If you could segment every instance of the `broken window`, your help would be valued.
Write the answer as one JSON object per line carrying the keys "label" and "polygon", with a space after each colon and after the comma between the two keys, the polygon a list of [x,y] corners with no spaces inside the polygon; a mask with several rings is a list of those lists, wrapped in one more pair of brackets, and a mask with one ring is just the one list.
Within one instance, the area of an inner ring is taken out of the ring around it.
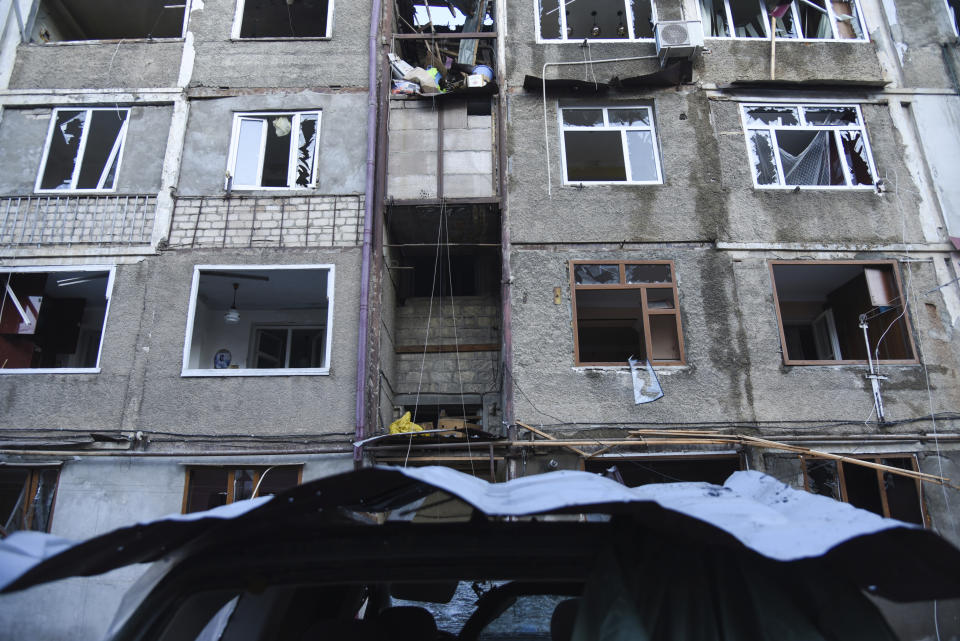
{"label": "broken window", "polygon": [[8,535],[15,531],[31,531],[49,532],[59,474],[58,467],[25,467],[0,464],[0,535]]}
{"label": "broken window", "polygon": [[652,109],[644,106],[626,106],[622,107],[565,107],[560,109],[561,143],[566,182],[571,183],[596,182],[623,182],[641,184],[662,184],[661,168]]}
{"label": "broken window", "polygon": [[[864,27],[856,0],[794,0],[784,14],[775,20],[776,38],[812,40],[865,40]],[[764,0],[700,0],[700,7],[706,36],[728,38],[769,38],[770,18]]]}
{"label": "broken window", "polygon": [[[870,346],[870,358],[882,361],[913,361],[915,357],[895,262],[848,262],[774,261],[771,266],[785,362],[789,364],[862,363],[867,362],[867,341]],[[867,338],[861,325],[861,316],[867,324]]]}
{"label": "broken window", "polygon": [[960,0],[945,0],[947,6],[948,18],[954,33],[954,35],[960,37]]}
{"label": "broken window", "polygon": [[876,174],[859,106],[744,105],[743,114],[755,186],[874,187]]}
{"label": "broken window", "polygon": [[184,357],[183,375],[241,375],[324,374],[329,373],[332,317],[333,266],[263,267],[239,270],[234,267],[198,267],[195,272]]}
{"label": "broken window", "polygon": [[[921,481],[890,472],[867,467],[844,461],[806,456],[801,456],[806,491],[840,500],[883,516],[921,525],[925,524],[925,513]],[[910,471],[920,471],[914,455],[885,455],[874,457],[855,457],[862,460]]]}
{"label": "broken window", "polygon": [[320,111],[285,113],[243,113],[235,115],[232,140],[227,175],[227,189],[305,189],[314,187],[316,183],[320,117]]}
{"label": "broken window", "polygon": [[43,42],[167,38],[179,38],[183,36],[186,1],[166,0],[99,0],[95,3],[88,0],[40,0],[31,37],[32,42]]}
{"label": "broken window", "polygon": [[653,38],[653,25],[655,18],[653,3],[648,0],[598,0],[587,3],[564,0],[538,0],[539,40],[559,40],[582,41],[586,39],[595,40],[636,40]]}
{"label": "broken window", "polygon": [[0,273],[0,284],[3,288],[0,310],[0,372],[22,372],[26,370],[70,370],[89,371],[98,367],[100,349],[112,284],[112,272],[108,269],[95,268],[87,270],[55,271],[36,271],[25,269]]}
{"label": "broken window", "polygon": [[56,191],[115,191],[117,179],[129,117],[129,109],[101,108],[84,109],[57,109],[53,111],[44,154],[36,186],[37,192]]}
{"label": "broken window", "polygon": [[183,513],[202,511],[237,501],[253,498],[255,489],[257,498],[275,494],[300,484],[302,470],[301,466],[274,466],[270,467],[195,467],[188,469],[184,500]]}
{"label": "broken window", "polygon": [[683,364],[683,345],[676,285],[672,261],[621,262],[571,261],[572,303],[574,309],[575,361],[577,365],[625,365],[631,356],[641,361],[648,358],[652,364]]}
{"label": "broken window", "polygon": [[318,38],[330,37],[333,18],[333,0],[237,0],[237,5],[232,38]]}
{"label": "broken window", "polygon": [[596,457],[584,460],[584,471],[595,473],[614,478],[630,488],[655,483],[694,482],[705,482],[721,486],[731,474],[743,469],[741,457],[736,454],[718,454],[707,456],[641,457],[620,456]]}

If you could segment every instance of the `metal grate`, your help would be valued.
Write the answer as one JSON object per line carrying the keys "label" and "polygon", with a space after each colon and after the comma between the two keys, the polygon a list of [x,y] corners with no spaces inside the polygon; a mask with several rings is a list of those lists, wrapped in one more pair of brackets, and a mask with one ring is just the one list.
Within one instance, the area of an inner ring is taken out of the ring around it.
{"label": "metal grate", "polygon": [[0,246],[85,245],[141,245],[150,243],[156,211],[156,197],[143,195],[113,195],[109,196],[17,196],[0,198]]}

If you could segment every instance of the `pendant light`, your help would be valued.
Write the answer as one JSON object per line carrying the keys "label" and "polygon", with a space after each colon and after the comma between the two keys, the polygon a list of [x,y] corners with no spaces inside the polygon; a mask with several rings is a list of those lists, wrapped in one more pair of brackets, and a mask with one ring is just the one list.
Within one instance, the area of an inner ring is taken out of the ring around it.
{"label": "pendant light", "polygon": [[233,283],[233,301],[230,308],[224,315],[224,321],[228,324],[235,324],[239,323],[240,315],[236,307],[236,298],[239,285],[238,283]]}
{"label": "pendant light", "polygon": [[601,29],[597,22],[597,11],[593,10],[595,11],[590,12],[593,17],[593,26],[590,33],[592,37],[599,37],[601,33]]}
{"label": "pendant light", "polygon": [[619,23],[617,29],[617,36],[624,39],[627,35],[627,30],[623,22],[623,11],[618,11],[617,14],[619,18]]}

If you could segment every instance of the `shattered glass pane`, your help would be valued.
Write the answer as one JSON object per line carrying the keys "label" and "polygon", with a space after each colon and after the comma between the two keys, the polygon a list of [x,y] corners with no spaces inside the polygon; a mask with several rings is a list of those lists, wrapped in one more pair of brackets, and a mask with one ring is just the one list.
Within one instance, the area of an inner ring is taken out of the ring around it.
{"label": "shattered glass pane", "polygon": [[[889,472],[883,472],[883,484],[891,518],[921,525],[924,523],[918,490],[918,482],[910,478]],[[879,460],[882,464],[907,470],[913,471],[912,459],[904,458],[892,458]]]}
{"label": "shattered glass pane", "polygon": [[651,310],[666,309],[674,309],[674,292],[672,288],[649,288],[646,290],[647,296],[647,308]]}
{"label": "shattered glass pane", "polygon": [[576,284],[617,284],[620,282],[619,265],[578,264],[574,266],[574,275]]}
{"label": "shattered glass pane", "polygon": [[862,39],[863,35],[854,0],[832,0],[831,5],[838,20],[836,24],[838,37],[842,39]]}
{"label": "shattered glass pane", "polygon": [[31,512],[30,529],[35,531],[46,532],[50,530],[50,520],[59,473],[57,469],[43,469],[38,472],[38,485],[30,507]]}
{"label": "shattered glass pane", "polygon": [[734,36],[739,37],[762,38],[767,37],[768,18],[762,0],[728,0],[732,17],[734,29]]}
{"label": "shattered glass pane", "polygon": [[681,356],[677,328],[676,316],[672,314],[657,314],[649,316],[651,339],[651,361],[676,361],[681,360]]}
{"label": "shattered glass pane", "polygon": [[876,182],[871,170],[867,152],[861,132],[857,131],[841,131],[840,135],[845,157],[853,185],[872,185]]}
{"label": "shattered glass pane", "polygon": [[80,143],[88,112],[84,110],[74,111],[61,110],[56,112],[56,119],[50,142],[46,163],[40,185],[41,189],[70,189],[72,185],[72,177],[78,157]]}
{"label": "shattered glass pane", "polygon": [[656,153],[652,131],[639,130],[641,131],[627,131],[626,134],[630,165],[631,181],[645,181],[650,182],[658,180]]}
{"label": "shattered glass pane", "polygon": [[245,500],[251,498],[254,487],[254,474],[252,470],[235,470],[234,485],[233,501]]}
{"label": "shattered glass pane", "polygon": [[857,111],[854,107],[804,107],[804,114],[807,124],[819,126],[828,125],[839,125],[843,126],[856,125],[859,123]]}
{"label": "shattered glass pane", "polygon": [[725,9],[724,0],[700,0],[701,10],[701,14],[705,22],[704,29],[704,35],[712,37],[729,37],[730,35]]}
{"label": "shattered glass pane", "polygon": [[[808,0],[803,2],[799,2],[797,5],[800,16],[801,30],[804,38],[811,39],[833,39],[833,34],[829,18],[824,7],[824,0]],[[810,5],[812,4],[821,8],[816,8]]]}
{"label": "shattered glass pane", "polygon": [[561,39],[561,25],[559,9],[559,0],[540,0],[540,33],[542,39]]}
{"label": "shattered glass pane", "polygon": [[566,126],[587,127],[604,127],[603,113],[603,109],[562,109],[563,124]]}
{"label": "shattered glass pane", "polygon": [[634,37],[638,39],[653,39],[652,6],[650,0],[638,0],[636,3],[630,0],[634,19]]}
{"label": "shattered glass pane", "polygon": [[317,124],[317,115],[301,115],[299,137],[298,141],[296,186],[307,187],[311,185],[313,179],[314,157],[316,146]]}
{"label": "shattered glass pane", "polygon": [[753,152],[753,158],[755,178],[758,185],[778,184],[777,169],[771,139],[769,132],[763,131],[751,131],[749,134]]}
{"label": "shattered glass pane", "polygon": [[788,9],[784,15],[776,19],[776,38],[797,38],[799,37],[794,19],[794,15],[792,9]]}
{"label": "shattered glass pane", "polygon": [[800,124],[797,108],[793,107],[757,106],[745,108],[746,120],[747,126],[787,126]]}
{"label": "shattered glass pane", "polygon": [[324,37],[328,36],[328,0],[299,0],[291,3],[278,1],[272,2],[262,2],[246,1],[244,7],[240,34],[240,38],[262,38],[266,37],[285,38]]}
{"label": "shattered glass pane", "polygon": [[625,266],[626,276],[626,283],[631,284],[656,283],[672,283],[670,264],[628,264]]}
{"label": "shattered glass pane", "polygon": [[226,504],[227,496],[228,472],[225,468],[198,468],[190,471],[189,475],[186,513],[202,511]]}
{"label": "shattered glass pane", "polygon": [[299,467],[295,466],[285,466],[281,467],[275,467],[261,474],[260,486],[257,495],[261,497],[278,493],[284,491],[297,485],[299,478]]}
{"label": "shattered glass pane", "polygon": [[268,120],[261,178],[261,187],[288,187],[291,144],[292,139],[291,134],[291,115],[279,115]]}
{"label": "shattered glass pane", "polygon": [[30,473],[26,468],[4,467],[0,469],[0,523],[8,533],[13,531],[22,529],[22,523]]}
{"label": "shattered glass pane", "polygon": [[832,131],[778,130],[776,133],[785,185],[846,185],[839,154]]}
{"label": "shattered glass pane", "polygon": [[848,462],[843,462],[842,467],[847,501],[856,507],[868,510],[882,516],[883,512],[882,500],[880,492],[880,483],[877,470]]}
{"label": "shattered glass pane", "polygon": [[625,162],[623,152],[621,134],[619,130],[564,131],[565,155],[568,182],[588,182],[623,181],[627,180]]}
{"label": "shattered glass pane", "polygon": [[608,117],[610,126],[650,126],[650,112],[646,109],[635,109],[608,109]]}
{"label": "shattered glass pane", "polygon": [[245,118],[240,121],[233,183],[238,186],[258,186],[258,170],[262,130],[265,125],[265,121]]}
{"label": "shattered glass pane", "polygon": [[837,462],[833,460],[812,458],[804,458],[810,493],[831,497],[837,500],[841,500],[841,495],[838,477]]}
{"label": "shattered glass pane", "polygon": [[123,126],[129,114],[128,110],[94,110],[91,114],[88,134],[76,187],[78,189],[109,189],[113,187],[112,180],[106,185],[107,179],[115,174],[115,166],[119,157],[119,151],[122,143],[121,134]]}

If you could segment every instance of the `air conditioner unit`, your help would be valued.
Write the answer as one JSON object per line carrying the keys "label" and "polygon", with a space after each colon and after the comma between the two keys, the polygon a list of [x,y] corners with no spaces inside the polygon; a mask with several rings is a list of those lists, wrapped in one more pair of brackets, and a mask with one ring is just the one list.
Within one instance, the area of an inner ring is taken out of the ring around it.
{"label": "air conditioner unit", "polygon": [[685,21],[664,21],[656,23],[655,30],[655,36],[657,52],[661,60],[681,58],[691,59],[702,50],[704,44],[702,22],[698,20],[687,20]]}

